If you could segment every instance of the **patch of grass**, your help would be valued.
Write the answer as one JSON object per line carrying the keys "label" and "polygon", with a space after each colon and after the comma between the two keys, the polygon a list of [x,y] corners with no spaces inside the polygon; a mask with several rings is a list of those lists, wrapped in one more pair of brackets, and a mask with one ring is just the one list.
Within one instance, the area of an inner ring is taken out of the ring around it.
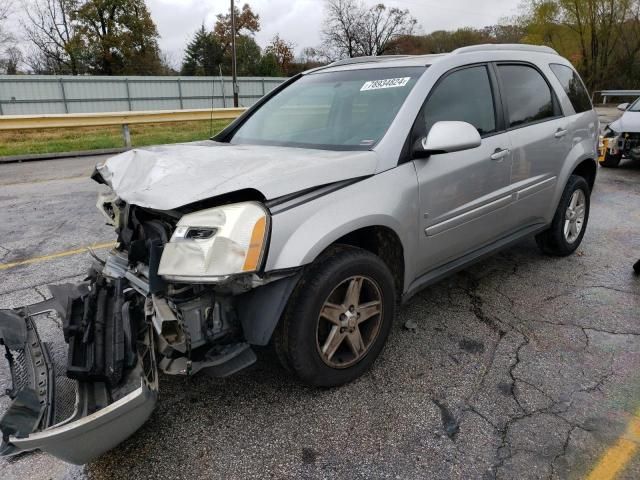
{"label": "patch of grass", "polygon": [[[123,140],[120,126],[111,127],[89,127],[69,129],[53,129],[6,131],[0,132],[0,156],[66,152],[123,147]],[[134,125],[130,126],[131,139],[133,147],[162,144],[187,142],[208,139],[211,135],[210,121],[178,122]],[[225,120],[213,120],[213,135],[223,129],[231,121]]]}

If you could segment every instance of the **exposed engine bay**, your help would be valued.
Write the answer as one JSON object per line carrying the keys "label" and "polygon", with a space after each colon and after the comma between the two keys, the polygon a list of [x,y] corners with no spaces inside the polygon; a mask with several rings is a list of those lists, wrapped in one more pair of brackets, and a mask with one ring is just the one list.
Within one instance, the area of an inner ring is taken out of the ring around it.
{"label": "exposed engine bay", "polygon": [[[119,220],[116,230],[118,234],[118,248],[111,252],[104,263],[103,271],[106,276],[115,279],[124,279],[142,300],[139,307],[143,315],[148,318],[156,336],[160,370],[170,374],[191,375],[203,369],[216,376],[226,376],[253,363],[255,355],[243,338],[234,299],[236,295],[247,292],[254,286],[249,279],[238,279],[217,285],[209,285],[201,283],[170,283],[158,274],[163,251],[176,229],[177,217],[166,214],[153,212],[137,207],[121,206],[121,213],[115,214],[118,208],[108,201],[102,204],[105,214],[112,215],[114,221]],[[197,236],[198,240],[210,233],[211,229],[188,230],[188,235]]]}

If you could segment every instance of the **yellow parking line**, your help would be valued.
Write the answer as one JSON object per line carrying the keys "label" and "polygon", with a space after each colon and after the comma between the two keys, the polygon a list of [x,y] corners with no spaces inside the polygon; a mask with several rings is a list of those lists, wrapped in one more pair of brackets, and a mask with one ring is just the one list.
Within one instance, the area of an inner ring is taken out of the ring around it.
{"label": "yellow parking line", "polygon": [[617,474],[621,472],[632,458],[640,445],[640,410],[638,410],[629,423],[626,431],[613,446],[608,449],[586,479],[587,480],[612,480],[616,478]]}
{"label": "yellow parking line", "polygon": [[25,265],[33,264],[63,257],[84,253],[90,249],[96,250],[110,248],[116,245],[114,242],[94,244],[70,250],[32,258],[20,260],[8,263],[0,263],[0,271],[9,269],[15,267]]}

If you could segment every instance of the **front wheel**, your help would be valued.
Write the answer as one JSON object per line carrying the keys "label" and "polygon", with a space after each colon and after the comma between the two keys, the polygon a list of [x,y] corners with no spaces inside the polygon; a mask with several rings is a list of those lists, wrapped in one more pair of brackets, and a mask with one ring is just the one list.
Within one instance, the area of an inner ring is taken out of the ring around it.
{"label": "front wheel", "polygon": [[545,231],[536,236],[536,241],[540,249],[546,254],[560,256],[567,256],[574,252],[580,244],[585,233],[589,216],[590,204],[590,187],[583,177],[571,175],[566,185],[552,222],[551,226]]}
{"label": "front wheel", "polygon": [[620,163],[622,158],[621,154],[614,155],[608,152],[606,152],[603,160],[600,161],[600,165],[607,168],[614,168],[618,167]]}
{"label": "front wheel", "polygon": [[381,259],[368,251],[348,246],[338,246],[332,248],[309,266],[292,295],[276,333],[275,344],[279,357],[286,368],[293,372],[302,380],[311,385],[327,387],[336,386],[349,382],[362,375],[373,363],[383,348],[393,322],[396,301],[393,278],[389,269]]}

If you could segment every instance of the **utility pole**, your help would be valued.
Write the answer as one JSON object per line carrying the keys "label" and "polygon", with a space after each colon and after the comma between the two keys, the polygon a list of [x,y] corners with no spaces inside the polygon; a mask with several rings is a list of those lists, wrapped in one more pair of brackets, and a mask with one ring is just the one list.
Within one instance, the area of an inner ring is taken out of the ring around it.
{"label": "utility pole", "polygon": [[231,0],[231,28],[232,42],[231,40],[232,48],[232,79],[233,97],[234,107],[238,108],[238,96],[237,73],[236,46],[236,36],[235,19],[235,15],[234,0]]}

